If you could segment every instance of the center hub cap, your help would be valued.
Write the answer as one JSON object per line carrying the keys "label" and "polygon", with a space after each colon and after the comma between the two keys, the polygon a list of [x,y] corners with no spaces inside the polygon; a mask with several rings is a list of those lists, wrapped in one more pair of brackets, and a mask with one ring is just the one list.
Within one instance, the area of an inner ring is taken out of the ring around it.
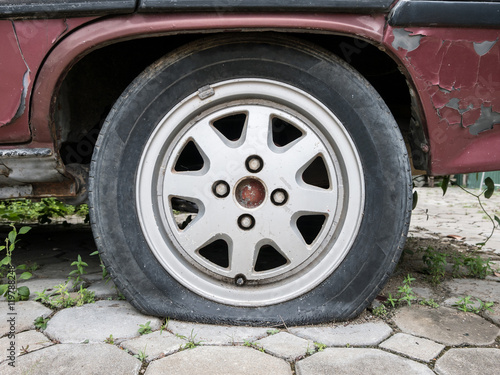
{"label": "center hub cap", "polygon": [[239,204],[243,207],[248,208],[255,208],[261,205],[265,198],[266,194],[266,190],[262,182],[256,179],[252,178],[247,178],[239,182],[235,190],[236,199]]}

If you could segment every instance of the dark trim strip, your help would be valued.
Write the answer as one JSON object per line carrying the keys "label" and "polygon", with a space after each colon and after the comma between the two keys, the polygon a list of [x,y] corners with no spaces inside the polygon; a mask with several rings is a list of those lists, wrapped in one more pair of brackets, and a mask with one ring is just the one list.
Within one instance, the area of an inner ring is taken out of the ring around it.
{"label": "dark trim strip", "polygon": [[179,11],[297,11],[314,12],[319,11],[371,13],[379,12],[388,12],[394,0],[139,0],[138,12]]}
{"label": "dark trim strip", "polygon": [[131,13],[135,10],[136,4],[136,0],[104,0],[100,1],[90,0],[30,0],[26,1],[12,0],[0,0],[0,19],[11,18],[60,18],[68,16],[88,16]]}
{"label": "dark trim strip", "polygon": [[472,27],[491,27],[496,28],[500,27],[500,0],[480,1],[446,1],[440,0],[436,1],[426,0],[402,0],[394,7],[388,23],[392,26],[449,26]]}

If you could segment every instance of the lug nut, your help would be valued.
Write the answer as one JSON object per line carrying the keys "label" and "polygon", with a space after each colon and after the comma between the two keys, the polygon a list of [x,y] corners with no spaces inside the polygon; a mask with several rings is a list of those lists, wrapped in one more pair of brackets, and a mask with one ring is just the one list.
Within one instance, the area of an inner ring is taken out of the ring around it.
{"label": "lug nut", "polygon": [[238,218],[238,224],[241,229],[245,230],[249,230],[253,228],[255,224],[255,220],[253,217],[253,216],[246,214],[242,215]]}
{"label": "lug nut", "polygon": [[262,169],[264,164],[262,158],[256,155],[251,155],[253,156],[248,157],[245,164],[248,171],[254,173],[260,172]]}
{"label": "lug nut", "polygon": [[235,284],[238,286],[242,286],[246,283],[246,279],[244,275],[240,274],[235,277]]}
{"label": "lug nut", "polygon": [[271,199],[272,203],[278,206],[284,205],[287,201],[288,200],[288,196],[287,192],[283,189],[275,189],[271,195]]}
{"label": "lug nut", "polygon": [[228,184],[224,181],[218,181],[213,184],[212,188],[213,194],[219,198],[224,198],[228,196],[229,194],[230,189]]}

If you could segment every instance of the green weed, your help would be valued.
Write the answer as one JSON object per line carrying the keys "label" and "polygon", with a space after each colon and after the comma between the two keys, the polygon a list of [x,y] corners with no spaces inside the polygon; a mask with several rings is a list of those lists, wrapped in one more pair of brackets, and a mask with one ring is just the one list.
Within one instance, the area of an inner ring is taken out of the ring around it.
{"label": "green weed", "polygon": [[38,329],[44,330],[47,328],[47,324],[49,320],[49,318],[44,318],[41,316],[37,318],[36,318],[34,322],[34,326]]}
{"label": "green weed", "polygon": [[[459,299],[454,305],[459,310],[465,312],[472,312],[478,314],[485,311],[493,312],[491,307],[495,304],[492,302],[484,302],[476,297],[476,302],[472,301],[472,296],[466,296]],[[478,307],[474,306],[478,303]]]}
{"label": "green weed", "polygon": [[145,362],[147,359],[148,355],[146,355],[146,350],[147,344],[144,349],[137,354],[133,356],[135,357],[141,361],[141,362]]}
{"label": "green weed", "polygon": [[384,305],[381,305],[376,307],[372,310],[373,315],[379,317],[383,317],[387,315],[389,313]]}
{"label": "green weed", "polygon": [[150,326],[151,321],[149,321],[144,324],[139,324],[140,328],[138,329],[138,333],[141,335],[147,334],[152,332],[152,330]]}
{"label": "green weed", "polygon": [[74,281],[74,285],[77,286],[81,285],[84,281],[80,277],[87,273],[85,269],[85,267],[89,267],[87,263],[83,261],[80,255],[78,255],[77,259],[78,260],[71,263],[72,268],[74,265],[77,269],[70,271],[68,279]]}
{"label": "green weed", "polygon": [[426,300],[428,299],[424,299],[419,302],[420,305],[427,306],[434,308],[438,308],[439,306],[440,305],[433,300],[434,299]]}
{"label": "green weed", "polygon": [[425,270],[431,277],[431,282],[434,284],[439,284],[445,275],[446,258],[446,254],[436,251],[432,247],[428,247],[425,251],[422,260],[426,266]]}
{"label": "green weed", "polygon": [[110,336],[103,341],[108,344],[114,345],[114,339],[112,334],[110,334]]}
{"label": "green weed", "polygon": [[11,225],[12,229],[5,240],[5,246],[0,246],[0,252],[5,250],[6,255],[0,262],[0,267],[8,272],[6,272],[8,283],[0,285],[0,294],[6,297],[8,301],[13,301],[28,300],[30,293],[29,288],[25,286],[18,287],[17,282],[20,280],[26,280],[32,278],[32,273],[28,271],[23,272],[18,276],[15,270],[26,270],[28,266],[24,265],[13,266],[12,261],[12,255],[19,240],[18,235],[26,234],[31,228],[27,226],[20,228],[18,232],[15,226]]}

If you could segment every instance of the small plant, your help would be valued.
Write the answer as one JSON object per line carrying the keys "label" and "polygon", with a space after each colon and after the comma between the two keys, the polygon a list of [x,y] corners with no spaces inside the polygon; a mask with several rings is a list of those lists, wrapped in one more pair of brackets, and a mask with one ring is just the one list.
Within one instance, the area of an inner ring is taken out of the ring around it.
{"label": "small plant", "polygon": [[[461,254],[453,257],[453,274],[455,277],[462,276],[467,276],[476,278],[483,279],[490,274],[494,272],[492,265],[491,259],[486,260],[482,258],[478,255],[473,257]],[[461,268],[465,268],[467,272],[463,275],[461,272]]]}
{"label": "small plant", "polygon": [[[76,266],[77,269],[70,272],[68,279],[70,280],[74,280],[74,285],[77,286],[81,285],[84,281],[80,277],[87,273],[85,269],[88,265],[87,263],[83,261],[80,255],[78,255],[77,259],[78,260],[71,263],[71,266]],[[76,277],[74,276],[72,275],[76,275]]]}
{"label": "small plant", "polygon": [[278,329],[269,329],[268,331],[267,329],[267,334],[270,335],[274,335],[280,332],[280,330]]}
{"label": "small plant", "polygon": [[318,351],[320,352],[325,350],[327,347],[328,346],[322,343],[316,342],[314,342],[314,344],[317,350]]}
{"label": "small plant", "polygon": [[[98,251],[95,251],[91,253],[90,256],[94,256],[97,255],[99,256],[101,271],[102,269],[102,278],[107,284],[111,278],[108,272],[107,271],[105,266],[102,260]],[[125,299],[124,297],[123,299]]]}
{"label": "small plant", "polygon": [[35,297],[35,301],[40,301],[41,303],[48,304],[50,303],[50,295],[46,293],[47,289],[45,289],[41,292],[36,292],[34,293],[38,296]]}
{"label": "small plant", "polygon": [[397,298],[393,298],[393,297],[391,293],[389,293],[388,295],[387,302],[392,306],[390,307],[394,308],[398,302],[398,299]]}
{"label": "small plant", "polygon": [[108,344],[114,345],[114,339],[112,334],[110,334],[110,336],[103,341]]}
{"label": "small plant", "polygon": [[412,287],[411,289],[411,284],[415,279],[408,274],[404,280],[402,286],[398,287],[398,295],[394,298],[390,292],[387,298],[387,303],[391,305],[392,308],[396,307],[397,305],[404,304],[411,306],[412,301],[416,300],[417,298],[414,293]]}
{"label": "small plant", "polygon": [[86,289],[81,285],[76,298],[72,298],[68,290],[68,282],[57,285],[54,287],[55,291],[50,294],[47,293],[45,288],[42,292],[34,292],[38,295],[35,297],[35,301],[39,301],[49,307],[54,308],[65,308],[75,306],[81,306],[88,303],[95,303],[95,293]]}
{"label": "small plant", "polygon": [[[480,299],[476,299],[476,302],[473,302],[471,296],[466,296],[459,299],[454,305],[459,310],[466,312],[472,312],[478,314],[485,311],[494,311],[490,308],[495,304],[492,302],[484,302]],[[479,307],[474,306],[478,303]]]}
{"label": "small plant", "polygon": [[192,330],[190,335],[189,338],[183,337],[182,338],[187,340],[189,341],[180,348],[185,349],[192,349],[201,344],[201,341],[197,341],[195,340],[197,335],[195,333],[193,336],[193,330]]}
{"label": "small plant", "polygon": [[493,270],[491,266],[491,260],[484,260],[479,256],[474,257],[465,257],[463,261],[464,266],[468,269],[468,276],[475,277],[475,278],[484,279],[488,275],[493,273]]}
{"label": "small plant", "polygon": [[26,345],[26,347],[22,346],[24,347],[21,347],[20,352],[21,355],[26,354],[29,352],[29,345]]}
{"label": "small plant", "polygon": [[47,324],[49,320],[49,318],[43,318],[41,315],[40,317],[36,318],[34,322],[34,324],[35,328],[39,329],[44,330],[47,328]]}
{"label": "small plant", "polygon": [[19,240],[17,239],[18,235],[26,234],[31,228],[26,226],[19,229],[19,233],[14,225],[11,225],[12,229],[5,240],[5,246],[0,246],[0,252],[4,250],[6,251],[6,255],[0,262],[0,267],[7,267],[7,275],[8,283],[0,285],[0,295],[4,295],[8,301],[13,301],[28,300],[30,293],[29,288],[25,286],[18,287],[17,285],[18,279],[23,280],[31,279],[32,275],[29,271],[24,271],[21,275],[17,276],[16,270],[25,270],[27,265],[18,265],[17,267],[12,264],[12,255],[15,249],[16,244]]}
{"label": "small plant", "polygon": [[310,347],[308,342],[306,349],[306,355],[313,355],[316,351],[316,347],[314,346],[315,347]]}
{"label": "small plant", "polygon": [[141,362],[145,362],[147,359],[148,355],[146,355],[146,350],[147,344],[144,349],[137,354],[133,356],[135,357],[141,361]]}
{"label": "small plant", "polygon": [[117,291],[117,299],[120,300],[126,300],[125,296],[119,291]]}
{"label": "small plant", "polygon": [[160,336],[163,332],[163,331],[168,329],[169,322],[170,318],[166,318],[166,319],[165,323],[160,326]]}
{"label": "small plant", "polygon": [[91,303],[95,303],[95,293],[92,291],[87,290],[87,289],[82,286],[80,286],[80,288],[78,292],[78,297],[75,302],[76,302],[76,306],[81,306],[84,304]]}
{"label": "small plant", "polygon": [[407,302],[405,303],[409,306],[411,306],[412,301],[417,299],[411,287],[411,283],[416,279],[412,278],[409,273],[405,279],[404,278],[403,285],[398,288],[399,297],[398,302],[401,303]]}
{"label": "small plant", "polygon": [[439,306],[440,305],[433,300],[434,299],[426,300],[428,299],[424,299],[419,302],[420,305],[427,306],[434,308],[438,308]]}
{"label": "small plant", "polygon": [[49,302],[52,308],[65,308],[73,306],[76,302],[71,297],[68,290],[68,281],[58,285],[54,287],[55,289],[54,297]]}
{"label": "small plant", "polygon": [[138,329],[138,333],[141,335],[147,334],[152,332],[152,330],[150,326],[151,321],[149,321],[144,324],[139,324],[140,328]]}
{"label": "small plant", "polygon": [[445,275],[446,258],[446,254],[435,251],[430,245],[425,251],[422,259],[426,267],[425,271],[431,276],[431,282],[434,284],[439,284]]}
{"label": "small plant", "polygon": [[387,315],[389,313],[384,305],[381,305],[376,307],[372,310],[373,315],[379,317],[383,317]]}

